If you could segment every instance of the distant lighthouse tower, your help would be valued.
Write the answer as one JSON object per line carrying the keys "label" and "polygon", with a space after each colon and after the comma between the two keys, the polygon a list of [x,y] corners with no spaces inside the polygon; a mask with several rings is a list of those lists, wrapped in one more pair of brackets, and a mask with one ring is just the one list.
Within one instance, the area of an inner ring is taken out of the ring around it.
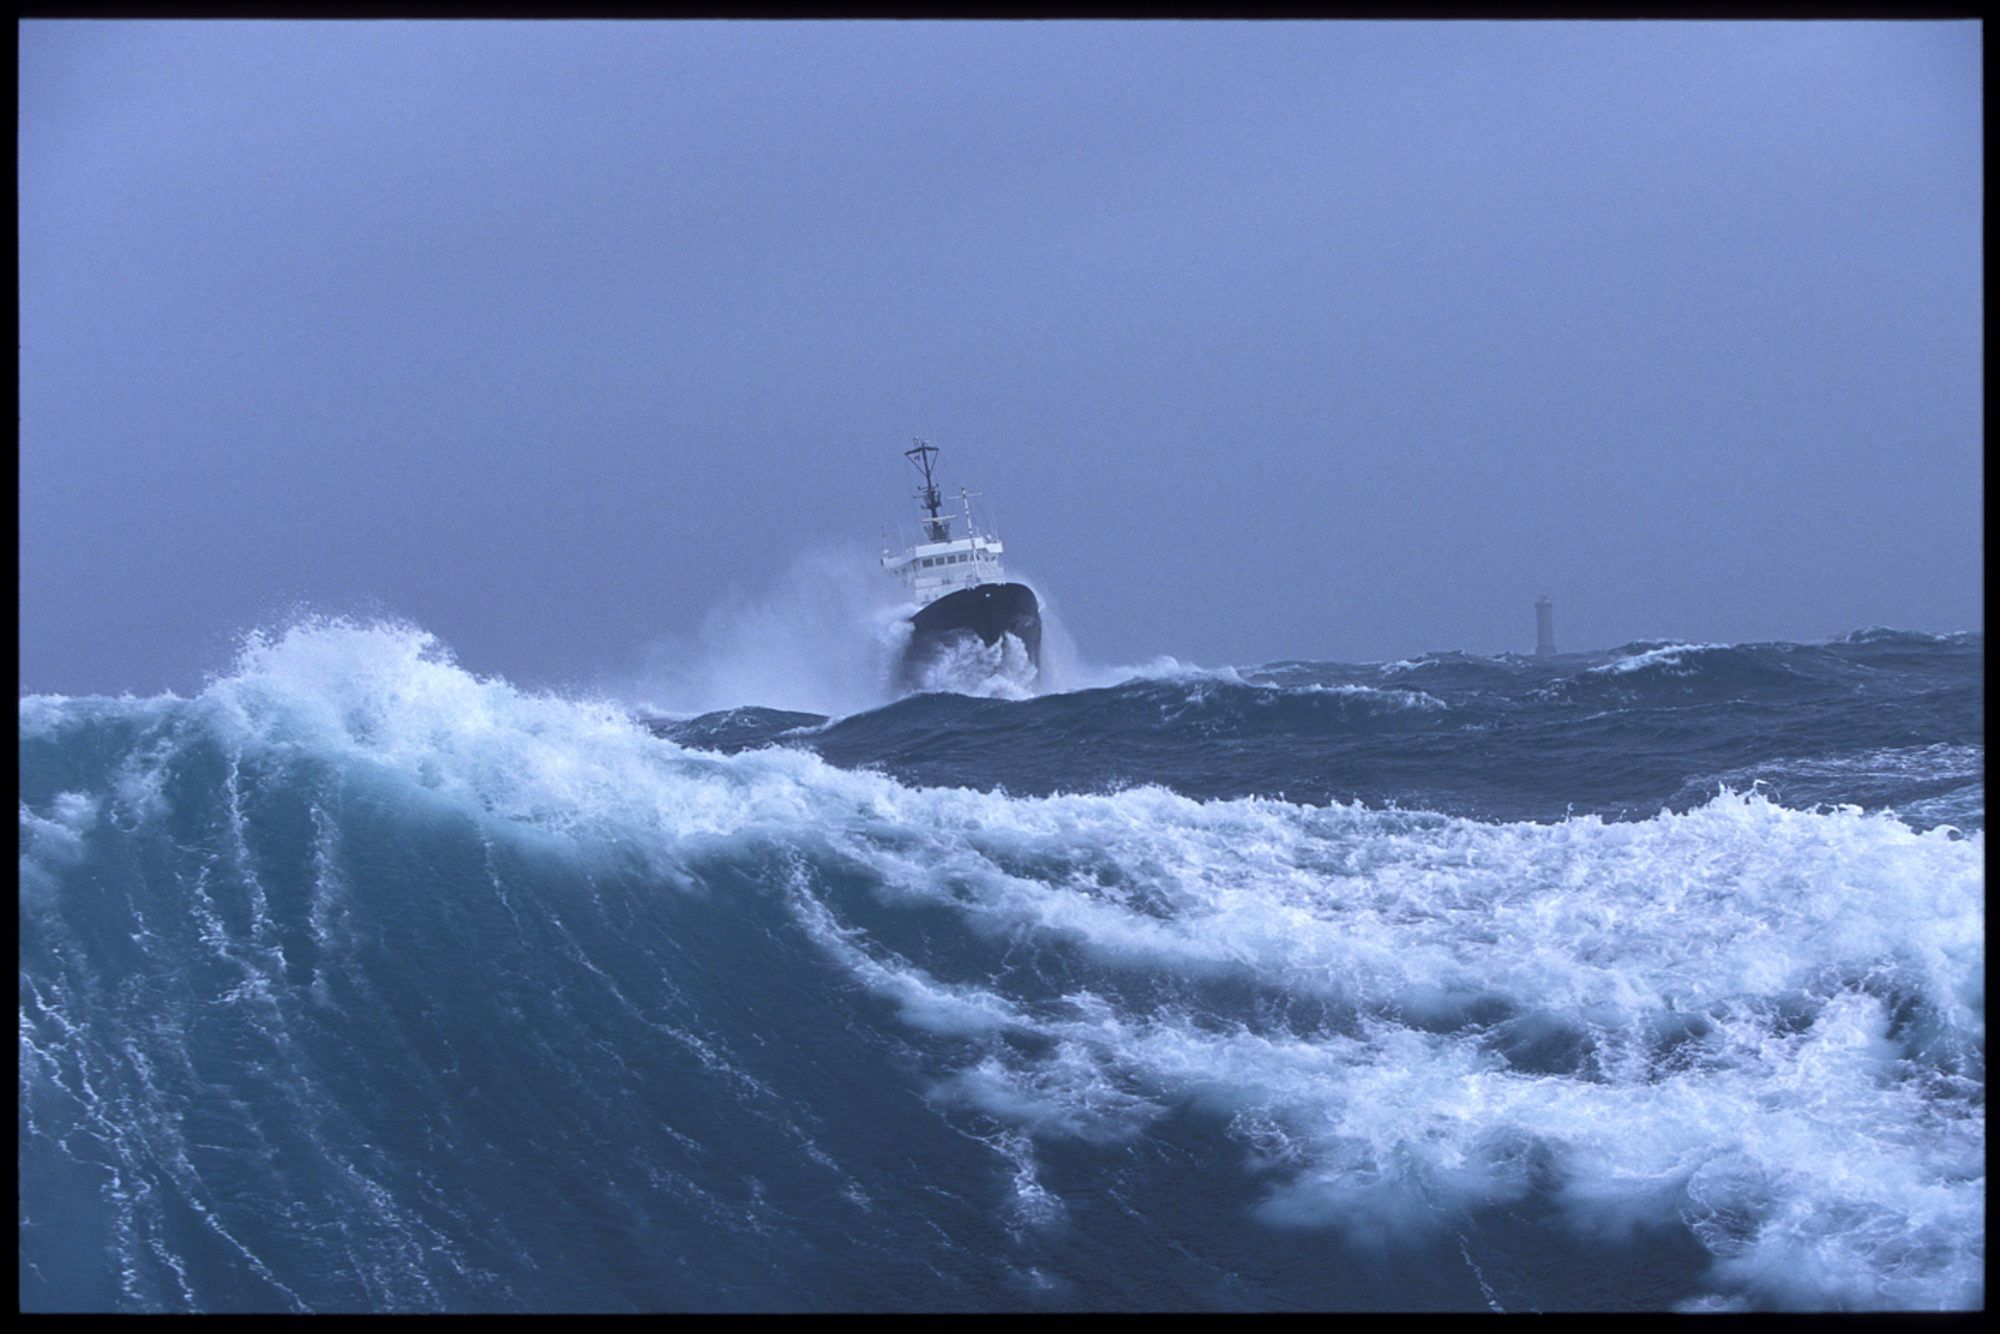
{"label": "distant lighthouse tower", "polygon": [[1536,599],[1537,639],[1536,656],[1554,656],[1557,652],[1554,636],[1552,602],[1545,593]]}

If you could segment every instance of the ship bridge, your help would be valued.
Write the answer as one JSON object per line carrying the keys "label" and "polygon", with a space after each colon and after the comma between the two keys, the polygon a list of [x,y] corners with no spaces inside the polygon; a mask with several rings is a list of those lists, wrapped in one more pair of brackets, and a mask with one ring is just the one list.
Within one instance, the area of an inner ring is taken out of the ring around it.
{"label": "ship bridge", "polygon": [[979,532],[973,522],[967,491],[959,489],[965,536],[953,538],[950,531],[955,518],[946,516],[932,470],[937,449],[920,440],[905,454],[922,473],[923,483],[915,493],[927,516],[922,521],[924,541],[899,552],[885,552],[881,559],[884,570],[901,582],[918,605],[925,606],[950,593],[986,583],[1005,583],[1001,562],[1003,544],[993,535]]}

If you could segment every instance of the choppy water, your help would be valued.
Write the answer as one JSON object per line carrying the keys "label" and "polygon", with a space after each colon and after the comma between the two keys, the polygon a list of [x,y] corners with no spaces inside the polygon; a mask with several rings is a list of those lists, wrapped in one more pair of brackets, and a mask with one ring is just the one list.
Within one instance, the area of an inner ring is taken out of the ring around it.
{"label": "choppy water", "polygon": [[617,706],[530,693],[467,673],[417,630],[312,622],[261,642],[196,698],[21,700],[20,1299],[28,1310],[1937,1309],[1984,1303],[1983,637],[1870,631],[1833,644],[1643,645],[1547,660],[1441,655],[1404,663],[1155,670],[1114,685],[1017,700],[928,695],[838,719],[754,707],[643,726]]}

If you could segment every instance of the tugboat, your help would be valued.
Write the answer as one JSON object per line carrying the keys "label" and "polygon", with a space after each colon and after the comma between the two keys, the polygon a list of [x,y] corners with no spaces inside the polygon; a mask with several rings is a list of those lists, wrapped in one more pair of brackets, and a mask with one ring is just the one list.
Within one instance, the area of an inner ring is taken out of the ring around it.
{"label": "tugboat", "polygon": [[933,468],[939,449],[919,439],[905,454],[923,479],[915,495],[924,512],[921,541],[900,552],[885,552],[881,562],[886,573],[900,581],[918,608],[910,617],[913,632],[899,669],[899,684],[906,689],[918,688],[932,666],[976,643],[997,650],[1002,669],[1009,665],[1005,638],[1011,636],[1024,652],[1028,678],[1038,671],[1042,629],[1037,598],[1027,585],[1007,581],[1001,567],[1002,544],[992,533],[979,531],[973,523],[967,491],[960,489],[965,535],[954,539],[951,534],[952,518],[945,516]]}

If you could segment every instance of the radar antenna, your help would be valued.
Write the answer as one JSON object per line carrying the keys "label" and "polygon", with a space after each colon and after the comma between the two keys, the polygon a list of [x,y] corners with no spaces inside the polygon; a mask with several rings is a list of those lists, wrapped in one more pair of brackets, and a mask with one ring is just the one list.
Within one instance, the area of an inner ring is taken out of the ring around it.
{"label": "radar antenna", "polygon": [[923,522],[929,542],[943,542],[949,540],[949,520],[940,515],[941,497],[933,475],[933,465],[938,449],[917,438],[914,448],[906,452],[906,457],[922,472],[923,484],[916,493],[917,498],[927,511],[929,518]]}

